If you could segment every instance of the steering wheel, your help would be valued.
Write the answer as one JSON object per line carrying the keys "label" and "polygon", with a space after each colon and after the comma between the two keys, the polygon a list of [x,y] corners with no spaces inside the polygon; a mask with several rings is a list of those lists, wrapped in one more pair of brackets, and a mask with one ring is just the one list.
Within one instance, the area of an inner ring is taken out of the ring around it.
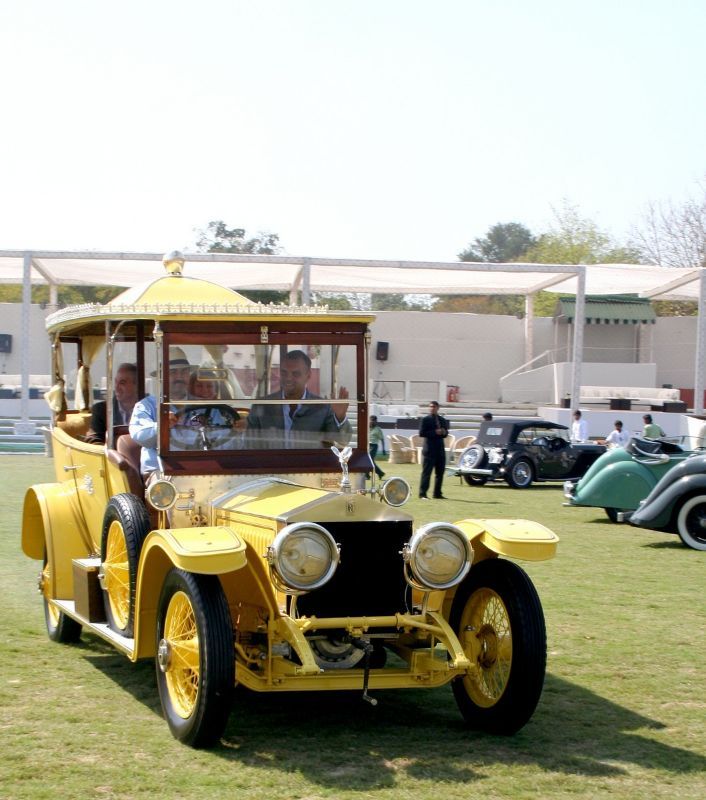
{"label": "steering wheel", "polygon": [[203,406],[193,406],[186,409],[177,416],[176,427],[184,429],[185,436],[176,435],[177,445],[184,449],[208,450],[225,448],[229,441],[237,435],[235,424],[240,418],[239,414],[229,406],[221,405],[205,405]]}

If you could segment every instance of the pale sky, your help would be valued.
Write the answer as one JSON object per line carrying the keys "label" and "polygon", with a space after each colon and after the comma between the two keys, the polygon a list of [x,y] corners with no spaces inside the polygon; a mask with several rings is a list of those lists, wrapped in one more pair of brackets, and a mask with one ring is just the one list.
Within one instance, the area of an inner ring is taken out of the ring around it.
{"label": "pale sky", "polygon": [[547,227],[564,197],[618,240],[640,221],[649,202],[683,202],[706,176],[706,4],[701,0],[484,0],[251,0],[121,0],[1,0],[0,5],[0,154],[0,249],[119,250],[161,252],[176,248],[194,249],[195,231],[215,219],[249,230],[278,232],[287,254],[320,257],[449,260],[496,222],[521,222],[537,233]]}

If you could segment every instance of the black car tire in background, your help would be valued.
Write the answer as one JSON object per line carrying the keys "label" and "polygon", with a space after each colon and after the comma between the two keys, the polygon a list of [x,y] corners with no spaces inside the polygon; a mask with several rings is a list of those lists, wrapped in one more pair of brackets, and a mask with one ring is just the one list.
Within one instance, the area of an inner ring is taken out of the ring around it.
{"label": "black car tire in background", "polygon": [[466,483],[471,486],[482,486],[486,484],[488,480],[488,478],[484,476],[466,475],[462,475]]}
{"label": "black car tire in background", "polygon": [[683,502],[677,514],[677,531],[680,538],[685,545],[697,550],[706,551],[706,495],[696,495],[688,498]]}
{"label": "black car tire in background", "polygon": [[506,476],[506,480],[511,487],[517,489],[527,488],[532,484],[534,477],[534,472],[533,467],[530,461],[524,458],[519,458],[513,462]]}

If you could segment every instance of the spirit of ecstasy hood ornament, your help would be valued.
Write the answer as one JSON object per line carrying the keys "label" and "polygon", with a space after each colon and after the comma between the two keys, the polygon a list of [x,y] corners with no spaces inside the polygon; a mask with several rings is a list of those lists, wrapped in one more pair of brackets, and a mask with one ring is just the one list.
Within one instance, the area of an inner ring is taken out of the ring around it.
{"label": "spirit of ecstasy hood ornament", "polygon": [[345,493],[350,493],[352,489],[349,477],[348,462],[352,453],[352,449],[350,446],[346,446],[343,450],[339,450],[336,446],[332,446],[331,449],[338,459],[342,470],[342,479],[340,485],[341,491]]}

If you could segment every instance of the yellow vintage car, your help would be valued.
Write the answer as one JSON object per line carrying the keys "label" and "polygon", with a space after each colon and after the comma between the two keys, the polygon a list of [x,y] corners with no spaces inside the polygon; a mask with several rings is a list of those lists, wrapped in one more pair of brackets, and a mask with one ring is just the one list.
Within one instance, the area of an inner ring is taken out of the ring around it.
{"label": "yellow vintage car", "polygon": [[[257,692],[350,690],[375,705],[375,690],[439,687],[450,682],[462,715],[473,728],[512,735],[531,718],[542,691],[546,658],[546,631],[540,599],[527,574],[510,559],[540,560],[554,557],[558,539],[553,532],[532,521],[475,519],[419,525],[401,507],[409,497],[409,484],[397,477],[376,484],[367,449],[367,397],[371,315],[309,307],[253,304],[235,291],[184,275],[182,255],[165,255],[165,276],[126,291],[108,304],[65,307],[46,320],[53,354],[54,385],[46,397],[53,410],[52,440],[56,482],[31,486],[23,502],[22,549],[42,564],[39,582],[50,640],[74,643],[84,630],[104,639],[130,659],[154,658],[162,710],[174,737],[196,748],[218,743],[228,720],[235,683]],[[140,400],[126,426],[117,416],[113,385],[118,366],[134,364]],[[103,361],[106,375],[106,444],[86,442],[96,372]]]}

